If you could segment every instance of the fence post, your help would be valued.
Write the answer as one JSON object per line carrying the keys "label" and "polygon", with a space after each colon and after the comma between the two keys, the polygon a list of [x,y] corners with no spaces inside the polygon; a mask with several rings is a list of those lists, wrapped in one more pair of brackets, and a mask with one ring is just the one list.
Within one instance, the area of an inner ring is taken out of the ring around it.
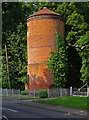
{"label": "fence post", "polygon": [[13,88],[12,90],[12,97],[13,95]]}
{"label": "fence post", "polygon": [[8,89],[6,89],[6,92],[8,98]]}
{"label": "fence post", "polygon": [[87,89],[87,98],[89,95],[89,86]]}
{"label": "fence post", "polygon": [[19,101],[20,99],[20,89],[18,90],[19,94]]}
{"label": "fence post", "polygon": [[60,97],[62,97],[62,88],[60,88]]}
{"label": "fence post", "polygon": [[34,90],[34,99],[35,97],[35,88]]}
{"label": "fence post", "polygon": [[72,96],[72,85],[70,88],[70,96]]}
{"label": "fence post", "polygon": [[60,93],[60,88],[57,88],[57,97],[59,97]]}
{"label": "fence post", "polygon": [[2,98],[3,93],[2,95],[2,87],[0,90],[0,95]]}
{"label": "fence post", "polygon": [[49,97],[49,87],[47,90],[48,94],[48,99]]}

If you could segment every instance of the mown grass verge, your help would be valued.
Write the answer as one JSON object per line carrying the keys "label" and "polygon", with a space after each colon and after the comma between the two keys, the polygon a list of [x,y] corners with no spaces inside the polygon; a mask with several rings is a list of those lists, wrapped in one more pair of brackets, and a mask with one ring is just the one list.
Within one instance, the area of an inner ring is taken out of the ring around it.
{"label": "mown grass verge", "polygon": [[[20,99],[22,100],[27,99],[34,99],[34,96],[22,95],[20,95]],[[35,99],[38,99],[40,97],[35,97]]]}
{"label": "mown grass verge", "polygon": [[89,97],[78,97],[72,96],[74,97],[61,97],[53,99],[47,99],[34,101],[34,102],[39,103],[51,104],[52,105],[61,106],[74,108],[81,109],[86,109],[87,110],[88,109],[89,111],[88,103]]}
{"label": "mown grass verge", "polygon": [[[24,95],[20,95],[20,100],[25,100],[30,99],[34,99],[34,97],[32,96]],[[2,97],[10,98],[19,99],[19,96],[17,95],[7,95],[9,96],[4,96]],[[40,97],[35,97],[35,99],[38,99]]]}

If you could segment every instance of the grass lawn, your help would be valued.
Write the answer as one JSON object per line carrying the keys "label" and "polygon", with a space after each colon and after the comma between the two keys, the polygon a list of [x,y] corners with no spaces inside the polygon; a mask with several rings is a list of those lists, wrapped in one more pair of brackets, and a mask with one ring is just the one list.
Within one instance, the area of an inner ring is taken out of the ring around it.
{"label": "grass lawn", "polygon": [[[20,95],[20,99],[22,100],[27,99],[34,99],[34,96],[22,95]],[[35,97],[35,99],[38,99],[40,97]]]}
{"label": "grass lawn", "polygon": [[87,103],[89,101],[89,97],[81,97],[73,96],[71,97],[61,97],[54,99],[46,99],[34,101],[35,102],[43,103],[48,104],[59,106],[69,107],[73,108],[82,109],[87,109],[85,110],[89,109],[88,105],[89,106]]}
{"label": "grass lawn", "polygon": [[[34,99],[34,97],[32,96],[24,95],[20,95],[20,100],[25,100],[30,99]],[[17,95],[12,95],[14,96],[10,95],[8,96],[4,96],[2,97],[12,98],[19,99],[19,96]],[[35,97],[35,99],[38,99],[40,97]]]}

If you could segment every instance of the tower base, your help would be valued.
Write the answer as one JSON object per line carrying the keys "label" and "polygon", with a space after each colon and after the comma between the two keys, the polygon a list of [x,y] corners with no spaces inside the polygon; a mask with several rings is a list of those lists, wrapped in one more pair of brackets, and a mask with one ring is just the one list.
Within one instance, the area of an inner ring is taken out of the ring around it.
{"label": "tower base", "polygon": [[28,80],[29,88],[27,88],[31,90],[29,91],[33,91],[34,89],[38,90],[43,89],[48,89],[51,84],[52,86],[53,82],[52,73],[51,73],[49,69],[48,69],[46,64],[30,64],[29,66],[28,64],[27,71],[29,79]]}

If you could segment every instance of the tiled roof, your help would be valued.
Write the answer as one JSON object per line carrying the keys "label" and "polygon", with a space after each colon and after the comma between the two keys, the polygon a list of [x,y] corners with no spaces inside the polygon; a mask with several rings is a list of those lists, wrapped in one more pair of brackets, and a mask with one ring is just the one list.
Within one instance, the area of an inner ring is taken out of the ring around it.
{"label": "tiled roof", "polygon": [[46,7],[43,8],[43,9],[31,15],[32,16],[39,15],[43,14],[41,15],[46,14],[50,14],[57,15],[61,15],[57,13],[51,10],[50,10]]}

